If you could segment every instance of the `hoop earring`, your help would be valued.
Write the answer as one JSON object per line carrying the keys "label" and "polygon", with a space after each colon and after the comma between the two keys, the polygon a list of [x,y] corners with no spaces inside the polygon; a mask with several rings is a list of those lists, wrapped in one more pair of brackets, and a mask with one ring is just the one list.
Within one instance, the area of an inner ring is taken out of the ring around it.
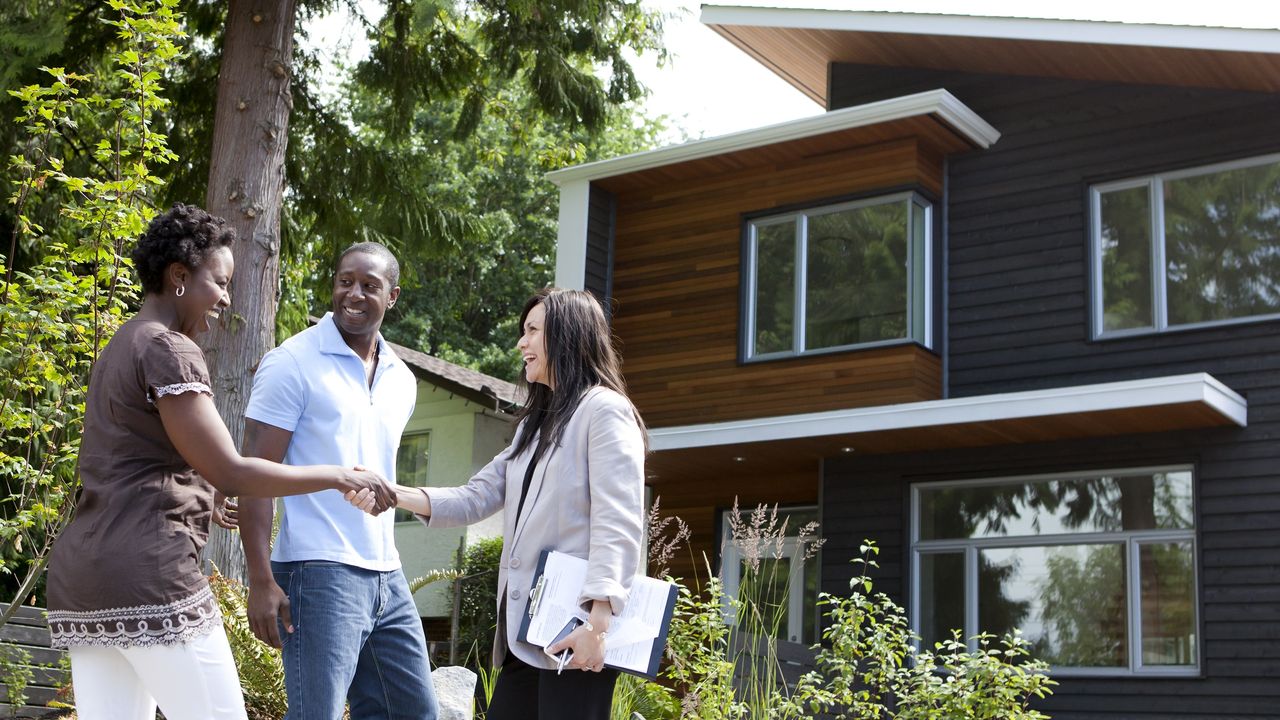
{"label": "hoop earring", "polygon": [[185,293],[185,286],[179,286],[175,291],[175,295],[178,297],[182,297]]}

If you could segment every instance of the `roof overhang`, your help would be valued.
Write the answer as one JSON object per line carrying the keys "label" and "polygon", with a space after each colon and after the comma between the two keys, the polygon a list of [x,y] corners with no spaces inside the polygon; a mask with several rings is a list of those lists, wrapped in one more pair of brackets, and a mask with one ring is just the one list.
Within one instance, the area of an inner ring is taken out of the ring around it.
{"label": "roof overhang", "polygon": [[579,181],[595,181],[707,158],[717,157],[777,144],[916,118],[931,116],[948,127],[973,148],[987,148],[998,140],[1001,133],[946,90],[933,90],[842,109],[818,115],[758,128],[570,167],[548,173],[546,177],[559,186]]}
{"label": "roof overhang", "polygon": [[1153,84],[1280,92],[1280,30],[1201,27],[1068,20],[988,17],[953,15],[792,9],[704,5],[701,21],[824,107],[829,107],[827,82],[829,65],[835,62],[1144,84]]}
{"label": "roof overhang", "polygon": [[850,454],[881,454],[1039,442],[1214,427],[1247,425],[1247,401],[1207,373],[1200,373],[1136,380],[987,395],[728,422],[650,429],[650,446],[655,452],[648,465],[659,481],[668,473],[720,476],[724,473],[786,472],[807,464],[815,468],[819,459]]}
{"label": "roof overhang", "polygon": [[843,109],[770,126],[580,165],[548,173],[546,177],[560,187],[556,280],[559,287],[583,288],[586,268],[587,224],[591,185],[596,184],[613,192],[625,187],[671,185],[676,178],[705,177],[768,163],[779,163],[903,137],[927,137],[945,153],[989,147],[998,140],[1000,132],[946,90],[934,90]]}

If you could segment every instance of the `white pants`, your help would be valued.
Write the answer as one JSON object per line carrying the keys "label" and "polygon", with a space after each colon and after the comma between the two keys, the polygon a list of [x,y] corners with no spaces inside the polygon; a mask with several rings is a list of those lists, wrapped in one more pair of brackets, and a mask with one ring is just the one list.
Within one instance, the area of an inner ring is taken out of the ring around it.
{"label": "white pants", "polygon": [[213,632],[187,643],[133,648],[74,646],[69,650],[77,715],[80,720],[154,720],[157,704],[168,720],[246,720],[246,712],[237,672],[224,629],[219,625]]}

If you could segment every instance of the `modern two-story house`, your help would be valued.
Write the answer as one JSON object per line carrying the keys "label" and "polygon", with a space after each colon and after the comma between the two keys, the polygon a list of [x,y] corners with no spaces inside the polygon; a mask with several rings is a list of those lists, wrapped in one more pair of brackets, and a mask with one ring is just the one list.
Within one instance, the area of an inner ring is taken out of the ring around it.
{"label": "modern two-story house", "polygon": [[787,637],[801,643],[815,640],[816,589],[844,592],[862,539],[881,545],[878,587],[901,600],[926,644],[950,634],[1021,630],[1061,684],[1041,708],[1059,719],[1280,717],[1280,43],[1280,31],[995,18],[703,6],[702,22],[828,108],[824,115],[561,170],[550,175],[561,191],[557,282],[611,298],[613,328],[622,343],[626,380],[652,431],[648,481],[665,511],[681,516],[731,585],[740,568],[724,530],[735,496],[743,506],[776,502],[797,521],[818,518],[825,544],[817,562],[794,553]]}

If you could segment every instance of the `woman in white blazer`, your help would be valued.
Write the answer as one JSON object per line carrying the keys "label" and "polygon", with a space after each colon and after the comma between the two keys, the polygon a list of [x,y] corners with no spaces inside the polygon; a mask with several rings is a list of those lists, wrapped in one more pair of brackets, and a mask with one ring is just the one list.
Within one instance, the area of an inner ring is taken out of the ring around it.
{"label": "woman in white blazer", "polygon": [[[645,434],[641,417],[627,397],[611,335],[600,304],[588,292],[551,288],[536,293],[525,305],[521,318],[522,335],[517,345],[524,361],[528,393],[512,444],[460,488],[397,488],[399,506],[419,514],[429,527],[452,527],[471,524],[505,509],[504,546],[500,562],[498,586],[499,623],[493,650],[494,664],[502,668],[487,716],[489,720],[570,718],[607,720],[617,671],[602,667],[611,618],[621,613],[628,599],[631,580],[641,568]],[[572,650],[572,657],[562,674],[540,647],[516,640],[540,553],[549,548],[588,560],[587,578],[577,597],[589,619],[549,651]],[[366,498],[352,494],[352,503],[360,505]]]}

